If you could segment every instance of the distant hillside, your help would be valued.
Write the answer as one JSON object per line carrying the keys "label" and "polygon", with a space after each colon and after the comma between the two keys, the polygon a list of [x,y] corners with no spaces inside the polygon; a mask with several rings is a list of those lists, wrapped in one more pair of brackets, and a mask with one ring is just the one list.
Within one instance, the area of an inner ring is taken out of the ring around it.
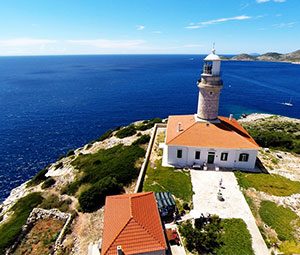
{"label": "distant hillside", "polygon": [[245,54],[240,54],[235,56],[230,59],[233,60],[245,60],[243,61],[248,60],[246,61],[252,60],[256,60],[256,57],[252,56],[248,54],[243,53]]}
{"label": "distant hillside", "polygon": [[248,61],[272,61],[279,62],[283,61],[288,62],[300,62],[300,50],[297,50],[297,51],[285,54],[283,54],[275,52],[270,52],[260,55],[255,56],[243,53],[232,57],[233,58],[229,58],[229,60]]}

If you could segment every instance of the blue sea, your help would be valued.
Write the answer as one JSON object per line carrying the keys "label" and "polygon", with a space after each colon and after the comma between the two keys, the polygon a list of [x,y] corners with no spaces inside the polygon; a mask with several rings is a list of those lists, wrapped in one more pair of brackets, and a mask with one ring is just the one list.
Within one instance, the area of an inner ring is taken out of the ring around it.
{"label": "blue sea", "polygon": [[[196,84],[201,72],[203,56],[195,55],[99,55],[95,56],[58,56],[24,57],[0,57],[0,202],[9,195],[10,190],[19,185],[69,150],[79,147],[97,138],[108,129],[128,124],[134,121],[159,117],[164,118],[171,114],[190,114],[196,112],[198,92]],[[243,113],[261,112],[278,114],[300,118],[300,66],[287,63],[249,62],[236,62],[224,61],[222,65],[222,75],[224,83],[220,103],[220,115],[228,116],[231,112],[237,117]],[[294,107],[288,107],[279,103],[288,102],[291,98]]]}

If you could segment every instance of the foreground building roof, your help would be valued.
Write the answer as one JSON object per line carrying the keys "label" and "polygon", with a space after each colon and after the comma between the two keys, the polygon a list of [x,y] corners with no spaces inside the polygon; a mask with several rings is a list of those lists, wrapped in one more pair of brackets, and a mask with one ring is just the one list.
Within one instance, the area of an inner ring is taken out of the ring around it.
{"label": "foreground building roof", "polygon": [[195,115],[180,115],[176,116],[169,116],[168,120],[166,136],[166,145],[201,147],[208,148],[249,149],[258,149],[259,147],[255,141],[243,127],[233,118],[219,117],[219,123],[206,122],[196,121]]}
{"label": "foreground building roof", "polygon": [[101,253],[102,255],[111,254],[116,255],[117,251],[117,246],[121,246],[124,254],[137,254],[162,250],[165,250],[167,247],[158,210],[155,198],[153,192],[145,192],[147,193],[128,194],[113,196],[108,196],[106,199],[104,217],[104,225],[102,249]]}

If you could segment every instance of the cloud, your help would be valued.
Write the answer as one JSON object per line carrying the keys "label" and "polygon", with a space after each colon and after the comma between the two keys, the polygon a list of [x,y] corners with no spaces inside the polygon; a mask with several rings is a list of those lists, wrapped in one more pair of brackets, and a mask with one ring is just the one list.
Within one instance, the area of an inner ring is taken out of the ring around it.
{"label": "cloud", "polygon": [[288,23],[283,23],[273,24],[272,26],[276,28],[290,28],[294,27],[295,24],[297,24],[297,22],[286,22]]}
{"label": "cloud", "polygon": [[264,3],[272,1],[276,3],[282,3],[287,1],[285,0],[256,0],[257,3]]}
{"label": "cloud", "polygon": [[162,32],[160,31],[152,31],[152,33],[157,34],[162,34]]}
{"label": "cloud", "polygon": [[136,28],[138,31],[144,30],[145,28],[145,26],[143,25],[137,25]]}
{"label": "cloud", "polygon": [[92,39],[90,40],[67,40],[66,42],[71,44],[85,46],[92,46],[98,48],[106,49],[131,48],[139,46],[145,43],[145,41],[143,40],[118,40],[98,39]]}
{"label": "cloud", "polygon": [[54,44],[58,41],[54,40],[42,39],[24,38],[14,38],[16,39],[12,39],[0,40],[0,46],[9,47],[18,47],[35,46],[41,46],[50,44]]}
{"label": "cloud", "polygon": [[251,17],[246,15],[241,15],[239,16],[232,17],[226,18],[215,19],[213,20],[205,21],[197,23],[190,23],[189,26],[184,27],[187,29],[196,29],[208,26],[209,25],[217,24],[226,22],[230,21],[239,20],[244,20],[251,19]]}
{"label": "cloud", "polygon": [[240,7],[239,11],[240,10],[241,10],[245,9],[251,5],[248,3],[244,3],[246,4],[241,4]]}

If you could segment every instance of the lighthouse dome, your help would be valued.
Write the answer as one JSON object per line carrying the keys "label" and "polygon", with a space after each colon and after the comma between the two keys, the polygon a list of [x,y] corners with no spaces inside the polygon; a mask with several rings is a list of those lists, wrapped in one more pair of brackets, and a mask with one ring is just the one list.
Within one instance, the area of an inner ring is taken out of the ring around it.
{"label": "lighthouse dome", "polygon": [[214,53],[216,52],[213,52],[207,56],[204,60],[207,61],[220,61],[221,60],[219,56]]}

